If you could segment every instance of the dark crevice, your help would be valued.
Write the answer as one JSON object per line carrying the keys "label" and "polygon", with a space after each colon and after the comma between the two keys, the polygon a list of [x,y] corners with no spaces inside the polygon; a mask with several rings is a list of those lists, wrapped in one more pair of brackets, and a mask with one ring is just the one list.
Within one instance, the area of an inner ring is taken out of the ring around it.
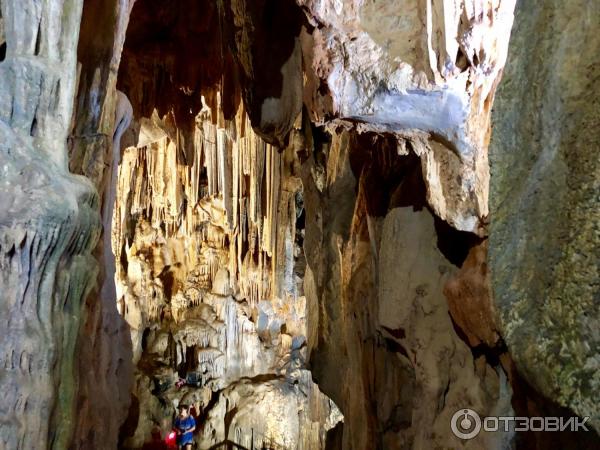
{"label": "dark crevice", "polygon": [[38,126],[37,116],[38,115],[34,116],[30,129],[30,136],[34,137],[37,136]]}
{"label": "dark crevice", "polygon": [[145,328],[143,332],[142,337],[141,343],[142,351],[144,351],[147,349],[148,341],[149,337],[151,333],[151,329],[148,327],[146,328]]}
{"label": "dark crevice", "polygon": [[[554,450],[573,449],[600,450],[600,437],[589,422],[585,423],[588,430],[573,431],[569,429],[559,432],[547,432],[535,431],[519,432],[515,434],[515,450],[544,449]],[[562,417],[565,423],[571,418],[577,416],[574,412],[546,398],[539,393],[519,374],[511,360],[508,369],[510,382],[513,394],[511,399],[515,417]],[[578,418],[580,424],[583,418]]]}
{"label": "dark crevice", "polygon": [[422,175],[420,160],[418,156],[411,150],[410,143],[406,142],[409,151],[408,155],[398,155],[398,141],[395,136],[370,133],[357,134],[353,133],[350,139],[350,164],[353,172],[360,181],[359,185],[365,195],[367,212],[372,217],[384,217],[390,209],[411,206],[416,210],[421,210],[426,204],[426,190]]}
{"label": "dark crevice", "polygon": [[178,371],[179,377],[185,379],[187,378],[188,373],[195,371],[197,363],[197,356],[196,358],[197,351],[196,347],[197,346],[193,345],[186,348],[186,353],[184,359],[180,365]]}
{"label": "dark crevice", "polygon": [[459,68],[461,72],[463,72],[468,69],[469,65],[469,62],[465,54],[462,50],[463,49],[459,47],[457,54],[455,66]]}
{"label": "dark crevice", "polygon": [[508,349],[505,342],[500,338],[494,347],[490,347],[485,344],[481,343],[471,348],[471,352],[474,360],[476,360],[481,357],[485,357],[486,363],[492,367],[498,367],[501,363],[501,356],[507,353]]}
{"label": "dark crevice", "polygon": [[294,239],[294,274],[302,280],[304,280],[304,278],[306,267],[306,257],[303,250],[305,233],[305,221],[306,215],[304,207],[304,202],[302,192],[297,192],[295,200],[296,212],[295,234]]}
{"label": "dark crevice", "polygon": [[125,421],[120,428],[119,432],[118,441],[118,448],[122,448],[123,444],[126,439],[134,434],[138,426],[140,413],[140,403],[138,397],[132,393],[131,396],[131,401],[127,417]]}
{"label": "dark crevice", "polygon": [[403,328],[393,329],[383,326],[382,328],[392,336],[397,339],[402,339],[406,337],[406,333],[404,329]]}
{"label": "dark crevice", "polygon": [[476,50],[474,50],[473,53],[472,63],[474,67],[480,66],[479,65],[479,57]]}
{"label": "dark crevice", "polygon": [[326,437],[325,450],[343,450],[343,434],[344,428],[343,421],[340,421],[336,426],[328,431]]}
{"label": "dark crevice", "polygon": [[127,241],[124,241],[122,246],[121,249],[119,261],[123,269],[124,273],[127,273],[128,268],[128,264],[126,244]]}
{"label": "dark crevice", "polygon": [[163,285],[165,296],[169,302],[173,296],[178,290],[176,285],[175,278],[170,265],[166,265],[162,270],[158,277],[161,281]]}
{"label": "dark crevice", "polygon": [[202,410],[198,412],[197,423],[201,425],[207,422],[208,416],[213,407],[217,404],[219,398],[222,391],[212,391],[210,399],[207,404]]}
{"label": "dark crevice", "polygon": [[41,40],[42,36],[41,25],[41,19],[39,23],[38,22],[38,27],[36,37],[35,47],[34,54],[35,56],[39,56],[40,54]]}
{"label": "dark crevice", "polygon": [[401,354],[410,360],[408,353],[404,347],[401,344],[394,340],[389,338],[384,338],[384,341],[385,347],[388,352]]}
{"label": "dark crevice", "polygon": [[[313,157],[317,166],[324,168],[327,160],[326,152],[332,141],[332,136],[324,127],[320,127],[310,123],[307,129],[312,139],[313,145]],[[307,111],[305,117],[307,117]]]}
{"label": "dark crevice", "polygon": [[499,339],[494,347],[490,347],[483,343],[481,343],[473,347],[469,343],[468,337],[462,329],[455,321],[450,313],[447,313],[450,319],[455,333],[469,348],[472,354],[474,361],[481,357],[485,358],[487,364],[493,367],[498,367],[501,363],[500,357],[504,354],[508,352],[508,348],[502,339]]}
{"label": "dark crevice", "polygon": [[468,255],[470,249],[484,240],[469,232],[461,231],[455,229],[445,221],[441,219],[432,212],[434,219],[434,224],[437,235],[437,246],[440,251],[445,257],[449,261],[457,267],[461,267]]}

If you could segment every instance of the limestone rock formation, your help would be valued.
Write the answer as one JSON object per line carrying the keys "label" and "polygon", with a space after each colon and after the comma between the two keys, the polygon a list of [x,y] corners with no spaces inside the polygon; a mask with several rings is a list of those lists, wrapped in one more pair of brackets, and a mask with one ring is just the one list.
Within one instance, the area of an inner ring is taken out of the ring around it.
{"label": "limestone rock formation", "polygon": [[600,311],[600,298],[598,294],[598,257],[600,250],[598,194],[600,186],[598,91],[592,81],[598,72],[600,40],[597,30],[600,25],[600,10],[588,2],[564,3],[546,1],[534,6],[525,2],[519,8],[509,65],[495,114],[491,156],[492,156],[490,264],[495,301],[500,314],[503,335],[520,372],[542,394],[582,416],[590,416],[594,427],[600,428],[600,377],[598,348],[600,343],[597,327]]}
{"label": "limestone rock formation", "polygon": [[488,211],[487,187],[489,176],[487,161],[487,145],[491,107],[495,90],[504,66],[513,18],[514,1],[478,2],[465,1],[425,2],[378,0],[370,1],[300,0],[300,4],[307,9],[310,23],[315,27],[311,34],[305,33],[303,39],[308,68],[305,101],[315,123],[347,120],[358,123],[359,130],[391,132],[412,139],[414,150],[420,155],[428,191],[427,198],[435,213],[458,229],[483,234]]}
{"label": "limestone rock formation", "polygon": [[[449,431],[450,416],[461,407],[469,407],[483,414],[511,414],[511,389],[500,365],[491,363],[483,356],[476,357],[455,331],[444,295],[444,286],[457,276],[456,264],[462,264],[469,244],[457,231],[449,231],[426,207],[425,188],[418,157],[397,155],[395,139],[344,133],[332,137],[323,150],[329,157],[324,186],[320,189],[313,174],[318,171],[307,171],[304,181],[308,225],[306,232],[307,275],[305,282],[309,312],[309,341],[313,373],[322,389],[331,395],[344,413],[344,435],[342,448],[368,448],[372,441],[377,448],[425,448],[462,444]],[[503,437],[483,435],[469,442],[469,448],[501,447]],[[449,239],[466,247],[448,250],[440,238]],[[335,382],[341,371],[346,382],[343,386]],[[347,205],[343,209],[332,205]]]}
{"label": "limestone rock formation", "polygon": [[1,293],[0,311],[2,315],[0,365],[3,396],[0,402],[0,447],[5,448],[66,448],[74,430],[78,379],[75,352],[78,346],[79,325],[86,312],[81,303],[92,288],[97,265],[91,253],[99,236],[98,194],[89,180],[69,173],[67,163],[67,139],[76,83],[76,49],[82,2],[70,2],[70,9],[63,11],[47,3],[3,0],[0,4],[7,56],[0,64],[0,165],[2,173],[0,187],[0,247]]}
{"label": "limestone rock formation", "polygon": [[[244,110],[222,128],[213,124],[209,110],[203,110],[196,119],[193,165],[180,161],[177,145],[169,136],[171,117],[142,119],[137,146],[126,148],[120,169],[113,240],[121,266],[116,278],[120,310],[131,329],[136,369],[137,426],[123,444],[134,449],[141,446],[152,428],[157,426],[170,430],[172,409],[181,401],[193,404],[199,417],[205,418],[200,441],[207,447],[231,441],[242,445],[275,442],[283,448],[309,448],[325,445],[326,433],[342,418],[336,406],[317,389],[305,368],[305,305],[301,280],[295,275],[296,219],[296,195],[301,195],[299,178],[294,176],[296,151],[292,145],[280,154],[254,134]],[[177,386],[178,380],[187,380],[184,387]],[[158,407],[170,403],[171,408]]]}
{"label": "limestone rock formation", "polygon": [[[117,447],[120,428],[127,415],[133,378],[130,333],[124,320],[118,313],[114,293],[109,243],[108,216],[112,172],[117,167],[120,148],[118,139],[113,142],[121,117],[116,86],[116,76],[133,1],[95,1],[85,0],[83,7],[77,51],[78,63],[78,85],[71,131],[68,139],[70,171],[90,178],[101,199],[97,206],[102,215],[102,236],[93,252],[101,267],[93,290],[85,300],[86,315],[80,326],[80,340],[76,354],[80,376],[74,434],[70,448],[110,449]],[[100,23],[103,30],[101,34],[97,30]]]}
{"label": "limestone rock formation", "polygon": [[[596,102],[600,16],[592,2],[519,2],[512,0],[177,0],[0,0],[0,315],[4,318],[0,331],[0,449],[140,449],[157,429],[163,440],[171,430],[178,405],[190,405],[199,425],[194,437],[200,448],[252,448],[296,450],[597,448],[599,441],[598,269],[598,115]],[[450,427],[454,413],[468,407],[482,416],[591,416],[588,433],[482,432],[470,441],[458,438]]]}
{"label": "limestone rock formation", "polygon": [[[207,73],[199,80],[177,71],[186,56],[176,48],[163,48],[153,42],[155,29],[138,24],[129,31],[120,78],[122,87],[132,101],[136,119],[123,140],[126,144],[120,166],[111,244],[117,261],[117,295],[120,311],[130,327],[134,361],[136,365],[132,407],[121,437],[124,448],[139,448],[156,425],[166,433],[171,427],[173,410],[180,403],[191,403],[203,427],[197,438],[205,448],[230,442],[248,446],[276,445],[280,448],[324,448],[328,433],[343,417],[335,404],[318,390],[306,368],[305,303],[302,282],[304,260],[302,252],[302,187],[299,174],[303,144],[298,106],[285,129],[270,129],[272,140],[283,148],[267,143],[252,125],[252,111],[247,112],[240,86],[223,83],[229,69],[221,64],[222,73]],[[155,5],[151,15],[137,3],[131,20],[155,24],[184,18]],[[216,52],[228,35],[217,35],[209,24],[199,32]],[[163,71],[171,80],[158,85],[155,73]],[[170,104],[162,97],[164,89],[176,93]],[[172,40],[185,39],[176,28],[170,30]],[[166,65],[151,52],[167,52]],[[288,106],[278,107],[272,100],[278,120]],[[237,60],[251,57],[238,49]],[[300,68],[297,64],[291,75],[301,77]],[[296,103],[301,96],[285,90]],[[287,144],[276,136],[283,131]],[[253,81],[241,85],[253,90]],[[194,96],[201,100],[198,105],[189,99]]]}
{"label": "limestone rock formation", "polygon": [[488,251],[486,240],[480,244],[472,246],[462,266],[460,271],[447,282],[444,287],[444,293],[447,299],[450,314],[453,320],[466,335],[469,345],[473,347],[483,344],[490,348],[494,348],[500,340],[499,327],[497,323],[497,313],[492,296],[487,259]]}

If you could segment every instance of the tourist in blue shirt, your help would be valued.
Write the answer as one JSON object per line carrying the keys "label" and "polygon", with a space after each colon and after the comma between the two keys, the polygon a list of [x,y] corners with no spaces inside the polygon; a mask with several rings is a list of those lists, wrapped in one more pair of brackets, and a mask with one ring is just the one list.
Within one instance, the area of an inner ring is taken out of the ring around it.
{"label": "tourist in blue shirt", "polygon": [[196,425],[194,418],[189,413],[188,405],[179,405],[179,415],[175,421],[175,429],[177,436],[177,444],[179,450],[191,450],[193,442],[193,435]]}

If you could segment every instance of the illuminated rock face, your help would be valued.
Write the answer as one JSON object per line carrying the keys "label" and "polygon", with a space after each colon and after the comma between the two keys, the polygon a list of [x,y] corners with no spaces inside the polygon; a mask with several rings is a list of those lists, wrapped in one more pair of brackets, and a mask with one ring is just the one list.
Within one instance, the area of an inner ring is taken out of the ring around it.
{"label": "illuminated rock face", "polygon": [[[307,295],[309,347],[313,376],[344,412],[343,449],[384,448],[433,448],[463,445],[448,428],[453,412],[467,406],[485,415],[514,415],[511,404],[512,387],[498,358],[503,354],[485,262],[488,213],[488,171],[487,154],[491,108],[506,57],[515,2],[498,2],[484,6],[473,2],[301,1],[313,28],[305,27],[302,36],[306,77],[304,100],[312,122],[325,125],[331,135],[313,134],[303,175],[307,221],[305,245],[307,269],[304,286]],[[469,448],[501,448],[509,444],[512,436],[482,435],[468,443]],[[339,373],[346,383],[338,384]]]}
{"label": "illuminated rock face", "polygon": [[[443,291],[458,279],[467,285],[473,281],[463,276],[458,266],[467,266],[469,249],[477,244],[477,236],[454,230],[433,215],[426,205],[426,189],[417,155],[397,155],[397,139],[370,134],[358,135],[354,131],[340,134],[318,145],[330,158],[324,172],[322,185],[317,179],[319,155],[307,164],[314,165],[303,180],[307,218],[306,241],[307,273],[304,284],[309,312],[307,323],[313,375],[345,414],[342,448],[368,448],[370,442],[376,441],[379,448],[434,448],[450,443],[461,445],[449,430],[450,417],[460,408],[468,407],[487,415],[512,415],[511,387],[501,365],[472,350],[458,327],[465,327],[464,333],[474,334],[468,321],[452,321],[452,317],[471,312],[460,304],[452,310]],[[472,448],[502,447],[511,436],[483,435],[469,442]],[[502,353],[492,341],[489,354]],[[336,383],[341,376],[345,384]]]}
{"label": "illuminated rock face", "polygon": [[307,9],[310,23],[316,27],[310,35],[306,32],[302,34],[307,68],[307,84],[304,92],[306,104],[314,121],[322,123],[342,123],[351,120],[362,131],[388,132],[411,140],[413,149],[420,157],[427,189],[427,199],[435,214],[457,229],[483,235],[488,214],[488,180],[487,144],[489,137],[489,121],[495,90],[505,63],[515,1],[478,2],[465,0],[422,2],[411,0],[340,1],[336,0],[298,0]]}
{"label": "illuminated rock face", "polygon": [[[290,146],[281,153],[255,135],[242,108],[232,121],[214,125],[208,109],[196,117],[193,164],[182,161],[176,144],[162,128],[171,118],[142,120],[137,147],[126,148],[121,165],[113,230],[113,247],[121,264],[117,276],[117,290],[121,312],[131,329],[136,375],[135,395],[139,410],[137,424],[123,445],[134,448],[142,445],[155,425],[170,430],[173,408],[181,402],[191,404],[202,419],[203,427],[198,440],[207,447],[229,441],[257,447],[271,441],[285,448],[324,448],[327,432],[342,418],[337,407],[315,386],[306,367],[305,299],[298,271],[302,252],[297,241],[303,230],[296,228],[301,190],[295,147]],[[189,380],[184,387],[176,386],[180,379]]]}
{"label": "illuminated rock face", "polygon": [[[519,7],[513,49],[508,51],[515,1],[273,0],[181,0],[173,3],[150,0],[0,0],[0,312],[3,318],[0,344],[0,448],[140,449],[154,427],[169,431],[177,404],[191,404],[202,428],[195,437],[202,449],[224,444],[281,449],[544,448],[558,442],[562,448],[591,448],[598,436],[553,436],[484,433],[466,443],[452,436],[449,420],[456,410],[469,407],[484,415],[590,415],[597,428],[597,343],[593,312],[597,309],[594,227],[597,209],[597,163],[588,148],[594,144],[593,82],[597,35],[586,24],[597,16],[551,0]],[[510,52],[507,82],[502,88],[492,136],[492,208],[488,207],[490,112]],[[553,212],[557,204],[565,210],[568,221]],[[583,75],[573,74],[570,67],[586,67]]]}
{"label": "illuminated rock face", "polygon": [[[202,9],[189,4],[186,15],[205,14],[204,26],[170,7],[140,3],[133,10],[120,75],[120,87],[133,104],[136,120],[123,138],[125,148],[121,162],[113,222],[112,245],[118,265],[116,273],[118,306],[131,331],[135,377],[131,413],[122,431],[122,446],[140,448],[156,425],[166,433],[171,427],[174,408],[181,403],[192,404],[202,426],[197,438],[203,449],[229,442],[256,448],[267,445],[298,449],[326,448],[327,433],[343,419],[338,407],[313,383],[306,361],[306,302],[303,290],[304,258],[302,248],[304,229],[300,156],[306,152],[300,113],[301,94],[287,93],[281,102],[269,97],[270,116],[282,121],[280,125],[254,131],[252,122],[256,109],[249,111],[242,99],[261,80],[261,71],[252,71],[253,80],[229,84],[223,79],[238,77],[225,62],[252,55],[230,53],[216,27],[217,6],[207,1]],[[173,20],[178,26],[169,29],[167,40],[177,44],[166,48],[153,42],[157,28]],[[212,69],[197,78],[194,71],[213,63]],[[270,129],[273,145],[261,137]],[[301,80],[299,64],[290,74]],[[193,56],[200,44],[206,53]],[[286,143],[276,136],[283,129]],[[290,85],[283,75],[283,89]],[[292,45],[289,50],[294,54],[300,51]]]}

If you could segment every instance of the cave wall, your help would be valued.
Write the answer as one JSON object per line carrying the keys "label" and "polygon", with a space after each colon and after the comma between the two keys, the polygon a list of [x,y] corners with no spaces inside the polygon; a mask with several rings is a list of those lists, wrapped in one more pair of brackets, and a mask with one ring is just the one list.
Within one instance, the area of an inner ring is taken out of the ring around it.
{"label": "cave wall", "polygon": [[[104,164],[110,162],[115,114],[115,92],[116,74],[130,6],[128,2],[105,1],[73,2],[58,5],[48,2],[2,2],[7,45],[6,59],[2,61],[3,137],[3,157],[5,171],[2,198],[3,306],[9,319],[4,332],[3,386],[10,395],[3,399],[2,448],[115,448],[119,428],[125,417],[130,397],[128,340],[129,334],[117,312],[116,302],[98,302],[98,288],[105,276],[97,264],[102,252],[100,210],[105,180]],[[96,28],[100,23],[106,34],[99,35]]]}
{"label": "cave wall", "polygon": [[310,25],[301,33],[306,77],[304,100],[313,121],[318,124],[349,123],[360,131],[388,132],[411,140],[415,151],[422,156],[423,169],[428,188],[428,201],[436,214],[457,229],[485,236],[488,211],[488,182],[487,143],[489,139],[489,121],[495,90],[505,64],[515,1],[501,1],[483,4],[471,1],[425,2],[379,0],[374,2],[321,0],[304,0],[298,2],[305,10]]}
{"label": "cave wall", "polygon": [[[105,222],[103,243],[86,248],[102,261],[109,237],[118,262],[116,300],[132,334],[129,343],[111,298],[99,300],[94,285],[83,310],[88,314],[72,324],[79,332],[81,388],[72,398],[81,410],[73,446],[112,446],[127,399],[129,350],[134,363],[144,363],[144,346],[156,344],[167,360],[174,357],[176,366],[186,361],[187,333],[173,355],[163,347],[161,292],[171,305],[167,322],[172,336],[185,329],[176,306],[197,307],[198,299],[186,297],[188,285],[208,288],[209,323],[214,329],[237,330],[240,319],[253,339],[241,343],[241,349],[256,348],[267,356],[266,371],[246,361],[249,374],[235,365],[240,355],[231,355],[233,377],[280,374],[279,357],[288,371],[287,351],[308,354],[326,386],[339,375],[331,370],[338,344],[344,342],[354,352],[346,369],[351,379],[362,373],[364,352],[376,352],[379,359],[372,369],[381,375],[382,385],[391,390],[399,380],[418,380],[410,363],[396,361],[390,378],[381,372],[389,353],[402,353],[402,333],[394,331],[387,341],[379,335],[379,306],[395,311],[394,303],[367,301],[369,313],[359,325],[337,313],[341,298],[357,296],[352,289],[345,293],[345,282],[369,285],[368,298],[378,298],[380,233],[389,232],[384,217],[397,206],[389,199],[406,169],[390,173],[389,185],[377,186],[377,176],[387,163],[379,162],[363,183],[358,203],[343,197],[344,206],[329,217],[335,224],[349,219],[354,235],[345,259],[356,253],[359,264],[337,263],[347,273],[330,288],[331,305],[310,278],[321,280],[331,267],[309,262],[308,331],[289,309],[289,297],[298,300],[300,317],[304,298],[294,278],[298,247],[294,219],[299,189],[299,163],[321,192],[342,173],[352,195],[368,158],[378,159],[369,148],[382,139],[394,169],[404,158],[410,162],[411,177],[424,173],[418,208],[427,217],[425,197],[433,211],[462,230],[485,235],[486,199],[485,133],[493,91],[505,58],[511,15],[510,1],[487,14],[461,2],[453,6],[465,16],[464,23],[456,15],[451,25],[430,21],[444,18],[445,11],[415,10],[416,48],[389,49],[372,25],[394,7],[386,3],[373,10],[351,2],[345,10],[330,2],[304,2],[298,5],[238,1],[196,4],[181,2],[175,8],[148,1],[136,4],[143,13],[132,22],[129,48],[147,59],[124,58],[121,83],[137,118],[126,140],[141,154],[127,155],[120,169],[125,174],[112,233]],[[78,91],[69,148],[69,169],[91,179],[96,209],[110,201],[111,172],[120,150],[113,147],[117,106],[115,84],[131,2],[85,2],[79,45]],[[380,383],[368,378],[355,386],[365,394],[356,407],[332,389],[351,417],[343,439],[364,445],[388,423],[393,430],[405,426],[397,402],[389,400],[379,418],[368,405],[371,391]],[[349,176],[344,158],[315,147],[314,133],[352,143],[357,165]],[[97,435],[93,426],[100,412],[116,411],[105,438]],[[461,42],[430,42],[433,36],[453,28],[461,34]],[[149,426],[140,426],[139,418],[120,438],[142,439]],[[439,116],[426,123],[415,121],[427,109],[446,111],[450,122]],[[208,242],[209,256],[188,249],[198,235]],[[355,431],[362,412],[372,421],[366,432]],[[494,30],[490,42],[470,30],[479,27]],[[358,139],[357,131],[381,133],[373,142]],[[431,302],[440,307],[442,283],[438,281]],[[310,218],[331,208],[326,197],[320,211],[310,204]],[[147,380],[136,379],[135,392],[148,393]],[[432,250],[425,265],[447,260]],[[97,279],[97,286],[112,282],[110,271]],[[329,231],[319,231],[309,238],[329,240]],[[130,414],[140,407],[141,395],[133,398]],[[308,113],[299,117],[301,91]],[[339,329],[345,338],[327,335],[326,329]],[[201,271],[185,270],[196,257]],[[223,383],[222,366],[209,357]],[[340,165],[340,172],[329,173],[322,167]],[[452,168],[439,182],[440,166]],[[317,130],[310,122],[331,127],[327,132]],[[93,31],[100,25],[107,33],[99,38]],[[353,214],[342,220],[336,213],[350,210]],[[347,65],[338,58],[341,54],[352,55]],[[443,46],[443,65],[434,53]],[[129,73],[142,73],[141,79],[126,79]],[[431,47],[427,58],[420,52],[423,45]],[[201,186],[202,168],[206,169],[206,187]],[[147,251],[157,251],[159,257],[148,260]],[[421,67],[412,53],[428,61]],[[251,142],[246,150],[242,143],[247,133]],[[375,342],[364,347],[360,335]],[[308,334],[308,348],[303,348],[302,335]],[[402,390],[398,403],[411,396]],[[294,174],[280,172],[289,164]],[[319,251],[307,243],[306,253]],[[272,58],[261,59],[266,47]],[[64,95],[73,99],[75,86]],[[237,170],[234,149],[240,150]],[[154,150],[146,160],[142,150]],[[194,54],[199,65],[188,64]],[[315,417],[320,426],[329,419]],[[414,428],[404,437],[410,442]],[[223,317],[231,309],[235,317]],[[305,173],[305,186],[312,186]],[[350,131],[335,131],[337,125]]]}
{"label": "cave wall", "polygon": [[304,93],[312,122],[326,127],[314,134],[303,178],[307,216],[305,248],[307,260],[306,288],[308,311],[308,333],[311,368],[316,381],[344,412],[343,448],[434,448],[438,447],[499,448],[510,446],[514,435],[481,435],[468,442],[457,440],[450,431],[450,416],[463,406],[486,414],[512,415],[512,389],[505,368],[509,361],[500,338],[487,272],[488,172],[487,154],[491,108],[506,58],[514,1],[484,6],[466,1],[424,5],[408,2],[334,2],[301,2],[314,29],[307,26],[302,36],[307,80]]}
{"label": "cave wall", "polygon": [[[206,375],[205,386],[222,399],[240,377],[280,373],[270,347],[306,335],[311,368],[317,382],[344,411],[343,448],[438,445],[450,439],[449,418],[463,405],[485,412],[509,413],[511,390],[499,361],[470,350],[482,343],[494,352],[501,347],[485,268],[487,205],[487,144],[491,103],[506,55],[512,12],[510,1],[486,12],[458,3],[463,15],[449,25],[435,22],[435,29],[419,29],[425,42],[442,29],[459,31],[460,42],[442,42],[444,65],[431,53],[424,67],[407,64],[416,48],[394,52],[373,36],[372,24],[394,7],[337,9],[327,2],[302,4],[304,21],[292,9],[277,23],[268,2],[257,4],[227,1],[221,11],[206,3],[203,16],[196,7],[187,8],[185,19],[174,9],[151,2],[137,3],[121,69],[120,86],[133,102],[136,118],[121,167],[113,247],[121,264],[117,278],[121,311],[130,326],[137,370],[136,406],[127,445],[139,444],[154,423],[164,427],[170,412],[157,406],[190,400],[209,416],[208,430],[217,428],[223,420],[213,396],[192,389],[183,394],[173,387],[177,377],[196,367]],[[286,280],[294,271],[294,218],[299,194],[305,206],[306,271],[300,291]],[[235,330],[245,322],[237,351],[219,339],[218,323]],[[288,97],[303,78],[296,54],[302,49],[305,113]],[[294,319],[279,307],[293,304],[306,295],[306,318]],[[198,326],[186,325],[190,311],[200,308],[208,329],[198,342]],[[226,317],[218,301],[232,297],[235,302],[236,315]],[[287,327],[265,336],[263,327],[272,320]],[[275,59],[264,65],[256,55],[266,46]],[[482,436],[473,446],[501,445],[495,439]],[[371,99],[360,112],[351,110],[358,98]],[[391,262],[423,249],[429,250],[400,264]],[[423,123],[424,111],[440,110],[440,116]],[[254,366],[246,366],[242,355],[253,348]],[[435,13],[425,9],[415,12],[418,23]],[[202,53],[191,55],[196,41],[204,43]],[[166,386],[148,396],[154,382]],[[187,348],[197,353],[197,340],[202,351],[190,360]],[[419,271],[419,281],[402,275]],[[281,77],[273,73],[272,63],[281,67]],[[414,309],[426,308],[425,315],[414,314]],[[210,60],[209,71],[197,73]],[[405,243],[395,233],[411,236]],[[262,344],[249,338],[256,332]],[[348,385],[338,383],[341,372]],[[270,318],[262,319],[269,304]]]}
{"label": "cave wall", "polygon": [[[305,152],[301,115],[301,73],[299,47],[290,29],[283,33],[283,26],[273,13],[274,4],[225,4],[222,11],[215,2],[183,2],[175,7],[158,2],[139,0],[132,12],[118,84],[133,104],[135,120],[123,139],[125,147],[120,168],[112,239],[117,261],[117,294],[120,311],[130,328],[135,368],[132,407],[121,437],[122,448],[140,448],[154,427],[168,433],[177,404],[190,403],[202,424],[197,440],[206,448],[233,442],[248,448],[268,445],[277,448],[324,448],[328,433],[342,418],[337,406],[319,390],[306,369],[305,300],[302,285],[303,257],[301,247],[303,228],[295,226],[302,213],[302,188],[299,172],[301,154]],[[255,57],[265,44],[285,63],[292,53],[293,68],[278,78],[279,58],[266,64]],[[268,99],[270,111],[254,108]],[[270,121],[261,124],[260,113],[267,113]],[[178,387],[177,383],[192,378],[199,380]],[[296,19],[303,17],[299,9],[293,9]]]}
{"label": "cave wall", "polygon": [[6,57],[0,64],[0,139],[2,166],[0,246],[2,281],[2,342],[1,371],[2,383],[0,439],[2,448],[66,448],[74,431],[79,378],[76,356],[80,324],[85,314],[82,302],[92,287],[98,266],[91,254],[100,233],[97,193],[89,179],[69,173],[66,141],[69,130],[76,87],[77,42],[82,6],[82,1],[67,1],[58,9],[50,2],[4,1],[0,3],[6,41]]}
{"label": "cave wall", "polygon": [[598,192],[600,181],[598,146],[598,92],[593,81],[598,72],[598,58],[600,14],[596,5],[589,2],[563,2],[546,1],[539,3],[521,2],[518,8],[508,64],[495,106],[490,157],[492,175],[490,188],[491,216],[489,258],[495,302],[498,308],[503,336],[520,372],[540,393],[581,416],[590,416],[592,425],[598,430],[600,397],[597,324],[599,319],[598,272],[597,260],[600,243],[597,227],[599,217]]}
{"label": "cave wall", "polygon": [[[451,283],[473,286],[483,282],[479,273],[473,281],[460,276],[459,266],[467,267],[466,254],[479,248],[477,239],[452,230],[431,212],[426,203],[425,185],[418,156],[414,155],[397,155],[397,138],[368,134],[359,135],[354,131],[337,134],[314,146],[327,157],[317,152],[305,168],[304,182],[307,223],[305,247],[307,262],[305,284],[308,306],[308,333],[312,373],[319,385],[340,407],[344,414],[343,448],[429,448],[446,445],[461,446],[462,442],[451,435],[449,425],[452,414],[464,406],[485,414],[511,415],[511,388],[499,361],[488,361],[485,355],[474,353],[451,317],[444,289]],[[469,448],[503,447],[512,436],[481,436],[469,442]],[[456,249],[448,249],[442,239],[460,243]],[[488,346],[493,349],[498,341],[492,337]],[[468,296],[455,295],[456,299],[468,301]],[[318,160],[326,161],[326,167],[319,168]],[[494,316],[477,315],[490,321]]]}
{"label": "cave wall", "polygon": [[133,1],[101,0],[86,0],[83,6],[77,50],[78,68],[78,89],[75,97],[72,127],[68,140],[70,172],[86,176],[94,185],[100,199],[98,206],[102,221],[102,234],[93,252],[101,267],[92,292],[85,299],[85,315],[82,319],[77,352],[77,359],[80,378],[78,389],[76,426],[71,448],[117,448],[119,428],[126,417],[130,401],[130,392],[133,382],[131,341],[128,327],[118,312],[114,284],[114,258],[110,243],[110,219],[116,181],[116,170],[120,159],[119,124],[122,114],[123,100],[116,90],[118,68]]}
{"label": "cave wall", "polygon": [[[124,435],[124,448],[139,448],[157,425],[166,433],[170,429],[174,409],[179,403],[191,404],[202,421],[201,444],[207,447],[230,441],[248,447],[270,443],[285,448],[306,449],[325,446],[326,433],[341,417],[337,407],[318,390],[305,366],[305,300],[294,254],[300,250],[296,241],[297,196],[301,194],[294,146],[288,147],[281,153],[254,134],[243,108],[233,120],[214,124],[207,109],[197,117],[193,164],[185,162],[180,148],[165,130],[172,132],[171,117],[142,119],[137,146],[126,148],[120,170],[113,240],[120,266],[116,277],[120,309],[131,330],[135,368],[134,404],[130,427]],[[177,381],[198,377],[198,383],[177,387]]]}
{"label": "cave wall", "polygon": [[[490,120],[496,90],[505,69],[515,1],[448,1],[226,0],[222,1],[94,0],[0,0],[0,255],[2,311],[0,380],[7,393],[0,401],[0,444],[7,448],[137,448],[156,425],[167,431],[177,403],[193,404],[204,425],[199,437],[203,445],[226,443],[297,448],[433,448],[438,447],[493,448],[595,445],[596,434],[586,441],[482,434],[466,443],[450,433],[450,415],[463,406],[494,415],[559,413],[589,415],[598,428],[597,231],[598,162],[594,78],[597,68],[599,15],[591,2],[519,4],[508,64],[495,111],[491,153],[491,202],[488,206]],[[175,381],[200,372],[200,384],[177,388]]]}

